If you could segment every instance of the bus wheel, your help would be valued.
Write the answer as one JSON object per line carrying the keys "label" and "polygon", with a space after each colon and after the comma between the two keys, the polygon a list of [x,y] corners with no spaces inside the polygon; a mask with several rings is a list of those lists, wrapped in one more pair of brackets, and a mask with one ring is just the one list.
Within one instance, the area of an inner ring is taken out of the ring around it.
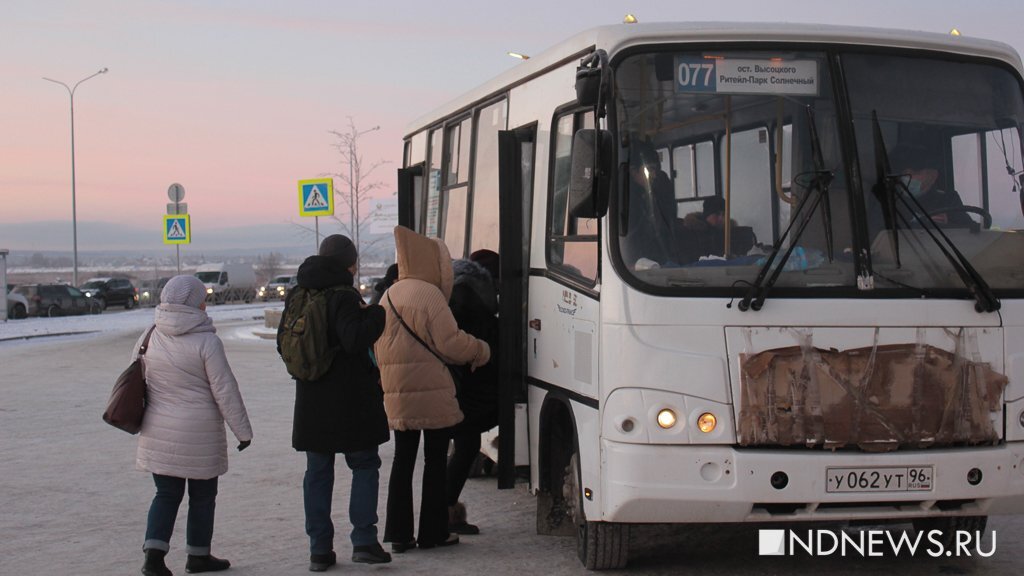
{"label": "bus wheel", "polygon": [[940,531],[939,537],[932,539],[940,544],[947,550],[952,550],[956,545],[956,539],[957,531],[966,531],[972,533],[984,531],[987,524],[987,516],[951,516],[947,517],[919,518],[912,520],[915,531],[929,538],[928,533],[932,531]]}
{"label": "bus wheel", "polygon": [[573,454],[565,471],[566,475],[563,488],[570,515],[577,529],[576,536],[577,554],[584,567],[591,570],[617,569],[625,567],[628,561],[629,525],[613,523],[587,521],[583,507],[579,463],[578,449]]}

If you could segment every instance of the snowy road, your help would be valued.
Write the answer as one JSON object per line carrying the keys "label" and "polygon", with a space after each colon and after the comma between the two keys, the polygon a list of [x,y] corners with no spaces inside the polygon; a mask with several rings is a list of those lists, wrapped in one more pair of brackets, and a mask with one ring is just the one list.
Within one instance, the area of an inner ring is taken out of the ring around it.
{"label": "snowy road", "polygon": [[[24,320],[0,325],[0,575],[15,576],[42,574],[138,574],[146,511],[154,490],[149,476],[134,470],[135,438],[107,426],[99,419],[113,380],[127,362],[131,345],[152,317],[152,309],[61,319]],[[231,560],[233,575],[307,575],[307,544],[303,529],[301,487],[304,458],[290,448],[293,390],[270,341],[255,336],[264,305],[212,307],[212,311],[248,407],[255,434],[253,446],[244,453],[231,452],[231,470],[221,479],[213,552]],[[699,528],[647,527],[633,530],[629,574],[757,574],[804,573],[861,574],[879,572],[1020,575],[1024,563],[1024,519],[993,517],[988,528],[998,531],[998,548],[993,558],[758,558],[756,529],[750,527],[712,526]],[[338,531],[336,546],[341,562],[332,573],[515,575],[588,573],[577,563],[573,539],[535,535],[535,501],[522,483],[512,490],[497,491],[493,479],[471,479],[464,494],[471,517],[484,533],[465,537],[459,546],[396,555],[392,564],[372,567],[350,563],[346,518],[348,473],[339,466],[334,515]],[[182,506],[168,564],[176,574],[184,574],[184,511]],[[381,513],[392,454],[391,443],[382,446]],[[71,336],[45,336],[41,334],[85,333]]]}

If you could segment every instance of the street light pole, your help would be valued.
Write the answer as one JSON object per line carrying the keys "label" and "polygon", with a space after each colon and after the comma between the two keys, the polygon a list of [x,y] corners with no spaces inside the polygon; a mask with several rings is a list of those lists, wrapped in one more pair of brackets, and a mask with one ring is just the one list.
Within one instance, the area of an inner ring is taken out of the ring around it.
{"label": "street light pole", "polygon": [[71,143],[71,164],[72,186],[72,213],[73,235],[73,286],[78,286],[77,228],[76,205],[75,151],[74,142],[74,109],[73,102],[74,92],[77,87],[84,82],[98,75],[103,74],[108,72],[108,68],[105,67],[95,73],[79,81],[72,87],[60,81],[44,77],[42,79],[62,85],[68,91],[70,99]]}
{"label": "street light pole", "polygon": [[[353,132],[349,142],[349,159],[350,207],[350,228],[352,229],[354,236],[353,240],[356,247],[357,251],[361,253],[358,225],[359,217],[359,211],[354,179],[353,171],[355,156],[355,143],[359,136],[374,131],[379,130],[379,125],[360,132],[355,130],[353,125]],[[359,262],[357,261],[357,268],[355,280],[358,286],[359,278]]]}

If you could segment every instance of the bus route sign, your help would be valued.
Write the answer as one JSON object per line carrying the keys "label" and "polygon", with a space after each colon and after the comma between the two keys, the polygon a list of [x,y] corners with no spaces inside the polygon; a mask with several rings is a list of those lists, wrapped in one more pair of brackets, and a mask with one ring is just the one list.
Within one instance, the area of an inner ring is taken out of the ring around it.
{"label": "bus route sign", "polygon": [[818,73],[816,60],[745,59],[707,58],[688,56],[676,58],[676,92],[698,93],[818,95]]}

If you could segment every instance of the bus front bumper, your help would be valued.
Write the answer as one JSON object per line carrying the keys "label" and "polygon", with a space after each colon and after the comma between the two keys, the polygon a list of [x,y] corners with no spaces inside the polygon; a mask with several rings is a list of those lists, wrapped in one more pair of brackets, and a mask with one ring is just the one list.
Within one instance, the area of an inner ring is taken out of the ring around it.
{"label": "bus front bumper", "polygon": [[[896,520],[930,516],[1007,514],[1024,513],[1024,443],[1009,443],[1001,446],[890,452],[885,454],[829,452],[805,450],[737,449],[731,446],[643,445],[606,441],[602,440],[603,492],[600,496],[602,521],[636,523],[735,522],[877,520]],[[929,473],[928,488],[864,491],[849,491],[848,485],[835,489],[835,483],[864,477],[869,490],[872,476],[890,478],[911,469]]]}

